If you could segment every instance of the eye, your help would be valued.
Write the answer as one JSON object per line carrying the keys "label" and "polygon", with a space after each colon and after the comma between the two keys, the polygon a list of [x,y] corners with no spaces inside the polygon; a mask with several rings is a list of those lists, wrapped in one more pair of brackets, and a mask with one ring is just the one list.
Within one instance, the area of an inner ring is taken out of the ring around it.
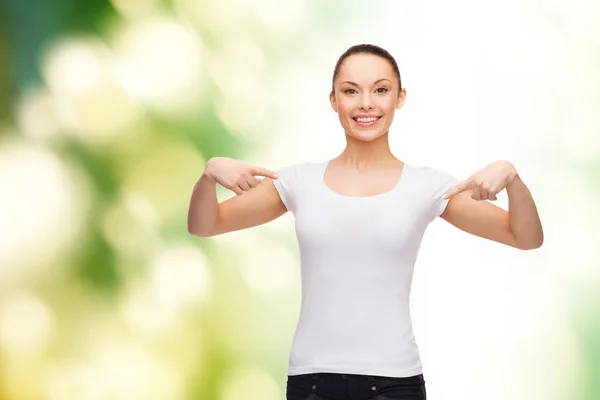
{"label": "eye", "polygon": [[379,87],[381,88],[376,89],[377,93],[383,93],[388,92],[388,89],[383,87]]}
{"label": "eye", "polygon": [[354,89],[350,88],[343,91],[345,92],[343,93],[348,94],[352,94],[348,92],[351,91],[355,91]]}

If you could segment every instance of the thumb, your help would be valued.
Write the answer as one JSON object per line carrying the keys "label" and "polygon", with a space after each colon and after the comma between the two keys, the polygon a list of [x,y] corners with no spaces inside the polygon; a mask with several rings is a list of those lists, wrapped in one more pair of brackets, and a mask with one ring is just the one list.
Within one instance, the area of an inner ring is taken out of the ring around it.
{"label": "thumb", "polygon": [[264,168],[256,166],[251,166],[251,171],[252,175],[259,176],[268,177],[273,179],[277,179],[278,178],[278,174],[274,171]]}
{"label": "thumb", "polygon": [[455,186],[446,192],[442,197],[445,200],[450,198],[461,192],[468,190],[468,186],[466,181],[464,181]]}

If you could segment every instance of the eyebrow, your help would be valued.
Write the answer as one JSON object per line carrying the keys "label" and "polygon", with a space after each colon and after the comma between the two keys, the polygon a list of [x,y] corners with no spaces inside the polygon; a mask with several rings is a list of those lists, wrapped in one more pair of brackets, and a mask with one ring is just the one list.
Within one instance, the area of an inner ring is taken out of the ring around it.
{"label": "eyebrow", "polygon": [[[389,79],[385,78],[383,78],[374,82],[373,85],[374,85],[384,80],[386,80],[392,83]],[[347,83],[351,85],[358,86],[359,86],[358,84],[350,81],[345,81],[340,83],[344,84],[342,83]]]}

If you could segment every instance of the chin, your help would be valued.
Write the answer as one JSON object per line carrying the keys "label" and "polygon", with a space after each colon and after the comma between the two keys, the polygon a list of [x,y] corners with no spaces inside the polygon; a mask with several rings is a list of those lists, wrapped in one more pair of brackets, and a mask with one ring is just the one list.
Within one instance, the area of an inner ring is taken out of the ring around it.
{"label": "chin", "polygon": [[384,132],[366,131],[350,131],[352,132],[348,135],[355,139],[360,141],[369,142],[374,140],[382,136],[383,136]]}

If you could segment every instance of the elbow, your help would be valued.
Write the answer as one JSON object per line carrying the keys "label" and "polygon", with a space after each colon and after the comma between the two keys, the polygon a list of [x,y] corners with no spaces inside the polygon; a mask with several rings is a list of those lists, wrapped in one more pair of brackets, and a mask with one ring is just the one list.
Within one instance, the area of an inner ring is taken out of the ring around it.
{"label": "elbow", "polygon": [[523,250],[534,250],[539,248],[543,245],[544,239],[544,235],[543,230],[540,226],[537,230],[529,232],[525,235],[521,234],[522,235],[517,236],[513,230],[512,235],[512,246],[518,249]]}
{"label": "elbow", "polygon": [[539,239],[525,243],[519,245],[518,248],[522,250],[534,250],[540,248],[543,244],[544,240],[542,235]]}
{"label": "elbow", "polygon": [[189,235],[190,234],[194,236],[201,237],[207,237],[212,236],[210,230],[205,227],[199,226],[200,224],[192,222],[191,218],[188,218],[187,227]]}
{"label": "elbow", "polygon": [[192,236],[203,237],[209,237],[214,235],[210,232],[206,230],[202,230],[192,226],[188,224],[188,233],[192,235]]}
{"label": "elbow", "polygon": [[538,243],[540,244],[535,244],[520,246],[519,247],[520,250],[526,250],[524,251],[530,250],[534,250],[540,248],[542,245],[542,243]]}
{"label": "elbow", "polygon": [[188,233],[193,236],[197,236],[201,237],[200,233],[196,230],[190,226],[188,224]]}
{"label": "elbow", "polygon": [[188,215],[187,221],[188,233],[194,236],[201,237],[208,237],[215,236],[217,232],[219,224],[218,225],[217,215],[213,218],[209,218],[203,214],[199,215],[193,214],[191,211]]}
{"label": "elbow", "polygon": [[188,233],[193,236],[200,236],[200,235],[197,229],[188,223],[187,229],[188,227]]}

